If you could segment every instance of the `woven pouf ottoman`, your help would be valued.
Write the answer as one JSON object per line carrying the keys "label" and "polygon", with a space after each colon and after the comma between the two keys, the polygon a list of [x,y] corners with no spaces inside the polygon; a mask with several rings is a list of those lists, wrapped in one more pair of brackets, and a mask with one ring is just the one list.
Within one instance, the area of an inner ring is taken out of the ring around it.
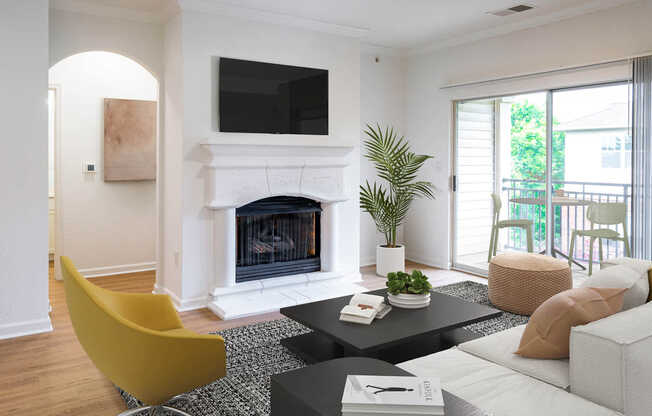
{"label": "woven pouf ottoman", "polygon": [[491,303],[502,310],[523,315],[531,315],[539,305],[554,295],[561,292],[572,288],[572,277],[570,268],[567,262],[539,254],[525,253],[506,253],[494,257],[489,264],[488,283],[488,293]]}

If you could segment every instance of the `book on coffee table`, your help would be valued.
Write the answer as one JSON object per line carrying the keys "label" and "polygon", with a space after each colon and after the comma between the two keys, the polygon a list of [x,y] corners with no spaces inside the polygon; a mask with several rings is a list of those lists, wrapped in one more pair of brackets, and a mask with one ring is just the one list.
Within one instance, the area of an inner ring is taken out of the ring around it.
{"label": "book on coffee table", "polygon": [[361,293],[353,295],[347,306],[346,304],[340,313],[340,320],[343,321],[369,325],[374,319],[374,318],[381,319],[391,310],[391,306],[384,304],[384,297],[380,296]]}
{"label": "book on coffee table", "polygon": [[444,402],[439,378],[374,376],[356,375],[348,375],[346,382],[342,399],[342,416],[390,415],[399,416],[416,415],[444,415]]}

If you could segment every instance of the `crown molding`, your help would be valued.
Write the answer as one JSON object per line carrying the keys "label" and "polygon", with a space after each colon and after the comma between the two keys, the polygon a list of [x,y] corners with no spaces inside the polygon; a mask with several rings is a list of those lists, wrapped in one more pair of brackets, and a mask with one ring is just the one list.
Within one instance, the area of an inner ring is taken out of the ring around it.
{"label": "crown molding", "polygon": [[553,23],[577,17],[583,15],[599,11],[622,6],[639,0],[621,0],[616,4],[608,0],[599,0],[587,4],[557,12],[531,18],[487,29],[469,33],[465,35],[447,38],[431,42],[424,46],[410,48],[406,51],[408,56],[422,55],[448,48],[504,35],[522,30],[526,30]]}
{"label": "crown molding", "polygon": [[230,17],[234,17],[261,22],[293,27],[318,32],[354,38],[358,39],[368,34],[369,29],[326,22],[285,14],[250,8],[240,6],[219,0],[177,0],[181,11],[191,11],[218,15]]}
{"label": "crown molding", "polygon": [[145,23],[165,23],[170,17],[178,12],[179,8],[174,0],[169,1],[168,4],[155,12],[135,10],[131,9],[106,6],[82,0],[50,0],[50,9],[65,11],[103,17],[108,17],[121,19]]}
{"label": "crown molding", "polygon": [[360,47],[361,54],[369,55],[382,56],[389,56],[402,57],[406,55],[406,49],[402,48],[391,47],[361,42]]}

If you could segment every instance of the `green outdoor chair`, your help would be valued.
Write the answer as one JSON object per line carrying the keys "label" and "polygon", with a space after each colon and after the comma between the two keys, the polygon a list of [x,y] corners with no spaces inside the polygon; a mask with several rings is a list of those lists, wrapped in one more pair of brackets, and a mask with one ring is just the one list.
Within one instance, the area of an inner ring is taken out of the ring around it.
{"label": "green outdoor chair", "polygon": [[493,209],[492,224],[489,248],[488,261],[489,263],[492,257],[496,255],[497,250],[499,229],[504,228],[520,228],[526,230],[527,244],[527,248],[528,252],[533,252],[533,237],[532,233],[533,225],[533,221],[528,219],[522,219],[500,220],[499,217],[502,204],[500,196],[492,192],[491,197],[493,201]]}
{"label": "green outdoor chair", "polygon": [[[625,253],[626,257],[631,257],[631,253],[630,249],[626,223],[627,219],[627,207],[626,203],[618,202],[620,203],[594,203],[588,206],[586,214],[586,218],[591,222],[591,230],[573,230],[571,237],[568,260],[570,266],[572,261],[574,253],[576,237],[590,237],[590,241],[588,267],[588,276],[592,275],[593,255],[593,246],[596,239],[598,239],[599,245],[599,260],[603,261],[603,254],[602,239],[624,241]],[[594,225],[616,225],[622,223],[623,231],[623,235],[616,231],[608,228],[598,228],[594,229]]]}

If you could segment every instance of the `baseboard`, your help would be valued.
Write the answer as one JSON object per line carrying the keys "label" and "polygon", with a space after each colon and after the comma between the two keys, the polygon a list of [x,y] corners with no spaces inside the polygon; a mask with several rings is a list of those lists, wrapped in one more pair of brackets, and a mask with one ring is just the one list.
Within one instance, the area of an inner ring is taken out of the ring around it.
{"label": "baseboard", "polygon": [[0,339],[5,339],[25,336],[52,331],[53,329],[50,319],[48,317],[38,320],[34,320],[0,325]]}
{"label": "baseboard", "polygon": [[409,255],[411,256],[406,256],[406,260],[432,267],[438,268],[446,270],[450,270],[450,264],[446,263],[433,262],[433,261],[428,259],[417,256]]}
{"label": "baseboard", "polygon": [[93,268],[77,269],[85,278],[92,278],[97,277],[139,272],[156,270],[156,262],[143,262],[145,263],[127,264],[123,265],[107,266]]}
{"label": "baseboard", "polygon": [[159,286],[155,283],[153,292],[159,294],[164,294],[169,295],[177,311],[181,312],[199,309],[207,307],[209,299],[209,297],[207,296],[185,299],[181,299],[173,292],[166,288]]}
{"label": "baseboard", "polygon": [[376,260],[375,257],[367,257],[365,258],[361,258],[360,261],[360,267],[362,267],[374,265],[376,264]]}

